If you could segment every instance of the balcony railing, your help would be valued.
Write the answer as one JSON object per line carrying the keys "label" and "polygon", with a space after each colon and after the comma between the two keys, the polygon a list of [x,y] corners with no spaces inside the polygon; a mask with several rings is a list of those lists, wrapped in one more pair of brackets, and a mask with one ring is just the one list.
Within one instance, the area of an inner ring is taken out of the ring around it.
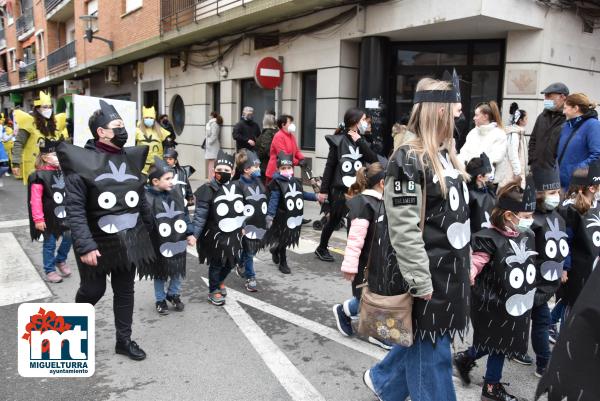
{"label": "balcony railing", "polygon": [[28,83],[36,80],[37,78],[36,62],[35,61],[22,67],[19,67],[19,81],[22,83]]}
{"label": "balcony railing", "polygon": [[69,60],[76,57],[75,45],[75,41],[72,41],[64,46],[52,52],[47,55],[47,62],[48,70],[51,72],[59,70],[65,68],[69,65]]}
{"label": "balcony railing", "polygon": [[161,34],[174,30],[179,30],[181,27],[211,16],[217,16],[230,9],[245,5],[254,0],[161,0]]}
{"label": "balcony railing", "polygon": [[44,2],[46,14],[48,14],[56,8],[63,0],[44,0]]}
{"label": "balcony railing", "polygon": [[24,9],[22,14],[16,21],[16,26],[17,38],[30,30],[32,30],[34,26],[33,13],[33,8]]}
{"label": "balcony railing", "polygon": [[2,72],[4,73],[0,73],[0,88],[6,87],[10,86],[9,82],[8,73],[6,72]]}

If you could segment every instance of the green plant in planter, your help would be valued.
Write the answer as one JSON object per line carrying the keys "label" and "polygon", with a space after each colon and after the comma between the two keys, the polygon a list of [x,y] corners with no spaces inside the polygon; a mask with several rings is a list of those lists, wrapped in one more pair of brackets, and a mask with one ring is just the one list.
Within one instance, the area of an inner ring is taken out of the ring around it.
{"label": "green plant in planter", "polygon": [[29,82],[33,81],[37,79],[37,74],[35,69],[32,69],[26,73],[26,80]]}

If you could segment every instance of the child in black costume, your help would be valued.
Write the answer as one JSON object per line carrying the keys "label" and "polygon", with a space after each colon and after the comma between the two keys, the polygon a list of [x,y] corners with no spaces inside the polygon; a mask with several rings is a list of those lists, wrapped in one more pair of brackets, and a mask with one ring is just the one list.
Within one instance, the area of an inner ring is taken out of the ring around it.
{"label": "child in black costume", "polygon": [[480,157],[472,158],[467,164],[466,169],[467,173],[471,176],[471,180],[468,185],[469,191],[469,201],[470,217],[471,233],[475,233],[484,228],[490,228],[490,216],[496,202],[496,192],[489,178],[492,171],[492,167],[488,157],[485,153],[481,153]]}
{"label": "child in black costume", "polygon": [[187,165],[185,166],[181,166],[178,161],[178,153],[173,147],[169,147],[164,150],[163,157],[164,161],[173,169],[174,176],[173,179],[173,183],[176,188],[181,191],[186,202],[186,206],[190,206],[194,204],[194,198],[192,189],[189,180],[190,176],[194,174],[195,170],[192,166]]}

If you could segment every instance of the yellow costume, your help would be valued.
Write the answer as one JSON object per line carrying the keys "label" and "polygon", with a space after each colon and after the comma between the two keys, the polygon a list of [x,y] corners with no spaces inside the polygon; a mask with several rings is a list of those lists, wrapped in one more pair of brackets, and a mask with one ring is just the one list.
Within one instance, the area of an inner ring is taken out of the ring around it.
{"label": "yellow costume", "polygon": [[[149,147],[149,150],[144,169],[142,173],[146,174],[150,165],[154,162],[154,155],[162,159],[163,155],[163,142],[170,134],[169,132],[161,127],[156,120],[156,112],[154,107],[147,108],[143,107],[142,114],[142,119],[138,124],[136,131],[136,145],[145,145]],[[148,128],[144,125],[143,118],[150,118],[154,119],[154,125],[152,128]]]}
{"label": "yellow costume", "polygon": [[[42,132],[36,127],[34,117],[18,109],[14,111],[14,118],[19,130],[27,131],[29,136],[23,148],[20,167],[23,181],[26,185],[28,177],[35,169],[35,160],[39,150],[39,144],[40,140],[46,138]],[[62,113],[54,116],[56,127],[54,139],[68,139],[68,133],[66,129],[66,114]],[[42,91],[40,93],[40,99],[34,101],[34,106],[52,105],[51,97]]]}

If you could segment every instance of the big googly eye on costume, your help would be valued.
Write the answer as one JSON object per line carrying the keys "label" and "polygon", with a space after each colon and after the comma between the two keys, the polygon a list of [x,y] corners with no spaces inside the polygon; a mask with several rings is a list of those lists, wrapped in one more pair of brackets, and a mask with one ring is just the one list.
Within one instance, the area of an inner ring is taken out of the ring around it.
{"label": "big googly eye on costume", "polygon": [[524,275],[522,270],[518,268],[514,268],[510,273],[509,276],[509,282],[512,288],[517,289],[521,288],[523,284],[524,280]]}
{"label": "big googly eye on costume", "polygon": [[600,247],[600,233],[599,231],[595,231],[597,232],[594,232],[592,238],[594,246],[599,247]]}
{"label": "big googly eye on costume", "polygon": [[125,200],[126,204],[130,207],[134,207],[138,205],[139,199],[139,194],[135,191],[128,191],[125,196]]}
{"label": "big googly eye on costume", "polygon": [[55,192],[53,195],[53,199],[56,204],[61,204],[63,201],[63,195],[59,192]]}
{"label": "big googly eye on costume", "polygon": [[234,202],[234,209],[236,213],[240,214],[244,212],[244,203],[240,200],[238,200]]}
{"label": "big googly eye on costume", "polygon": [[527,267],[526,272],[526,277],[527,283],[531,284],[530,285],[534,283],[536,275],[536,271],[534,266],[533,264],[529,264]]}
{"label": "big googly eye on costume", "polygon": [[266,202],[262,202],[261,204],[261,208],[262,214],[266,214],[267,212],[267,208],[268,210],[267,204]]}
{"label": "big googly eye on costume", "polygon": [[98,200],[98,204],[101,208],[105,209],[109,209],[115,206],[115,205],[117,201],[115,194],[111,192],[104,192],[99,195]]}
{"label": "big googly eye on costume", "polygon": [[466,203],[468,204],[469,202],[469,191],[467,185],[466,186],[465,182],[462,182],[463,191],[463,195]]}
{"label": "big googly eye on costume", "polygon": [[176,232],[181,234],[185,232],[187,228],[187,224],[183,220],[179,219],[173,225]]}
{"label": "big googly eye on costume", "polygon": [[288,199],[286,202],[286,206],[289,211],[295,210],[294,209],[294,203],[293,199]]}
{"label": "big googly eye on costume", "polygon": [[454,187],[450,187],[449,194],[449,198],[450,206],[453,211],[457,210],[459,206],[459,197],[458,190]]}
{"label": "big googly eye on costume", "polygon": [[221,203],[217,206],[216,210],[217,214],[222,217],[228,214],[229,210],[229,208],[226,203]]}
{"label": "big googly eye on costume", "polygon": [[302,210],[303,208],[303,200],[299,198],[296,201],[296,207],[298,210]]}
{"label": "big googly eye on costume", "polygon": [[357,171],[362,167],[362,162],[359,160],[358,160],[354,162],[354,170]]}
{"label": "big googly eye on costume", "polygon": [[569,251],[569,246],[567,242],[563,237],[559,242],[559,249],[562,256],[565,257],[568,255]]}
{"label": "big googly eye on costume", "polygon": [[350,172],[353,166],[352,162],[347,160],[342,163],[342,171],[346,173]]}
{"label": "big googly eye on costume", "polygon": [[557,254],[558,249],[556,244],[555,241],[551,240],[549,240],[546,244],[545,248],[545,252],[548,257],[550,258],[554,258]]}
{"label": "big googly eye on costume", "polygon": [[253,215],[255,210],[253,206],[251,205],[245,205],[244,207],[243,214],[248,217]]}
{"label": "big googly eye on costume", "polygon": [[161,223],[159,226],[158,230],[160,235],[163,237],[168,237],[171,233],[171,227],[169,224],[165,223]]}

